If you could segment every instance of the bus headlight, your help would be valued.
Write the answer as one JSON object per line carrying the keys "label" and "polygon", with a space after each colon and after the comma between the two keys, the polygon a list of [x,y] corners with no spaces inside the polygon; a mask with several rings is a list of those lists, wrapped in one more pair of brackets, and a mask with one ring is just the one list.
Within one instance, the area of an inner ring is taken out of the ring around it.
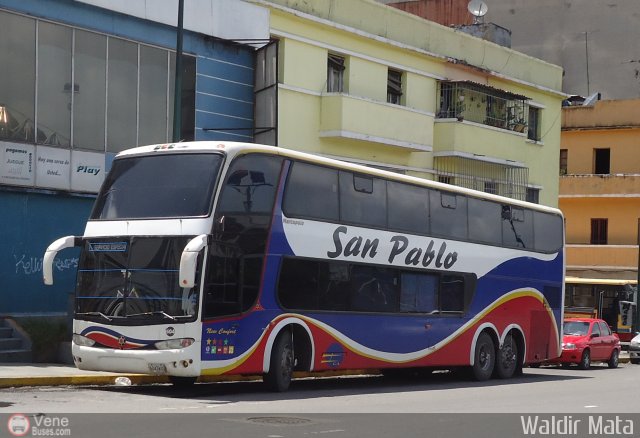
{"label": "bus headlight", "polygon": [[73,343],[74,343],[79,346],[90,347],[94,345],[95,341],[87,337],[83,336],[79,334],[73,334],[72,339]]}
{"label": "bus headlight", "polygon": [[157,350],[164,350],[185,348],[190,346],[196,341],[192,338],[181,338],[177,339],[173,339],[169,340],[159,341],[154,344]]}

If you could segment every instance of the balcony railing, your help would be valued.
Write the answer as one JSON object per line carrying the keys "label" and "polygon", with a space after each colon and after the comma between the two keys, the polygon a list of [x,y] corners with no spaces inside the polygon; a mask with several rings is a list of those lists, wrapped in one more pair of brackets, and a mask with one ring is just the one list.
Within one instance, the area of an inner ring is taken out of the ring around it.
{"label": "balcony railing", "polygon": [[437,118],[455,118],[522,133],[526,133],[528,126],[528,106],[525,101],[530,98],[469,81],[455,82],[439,82],[439,99],[437,107]]}

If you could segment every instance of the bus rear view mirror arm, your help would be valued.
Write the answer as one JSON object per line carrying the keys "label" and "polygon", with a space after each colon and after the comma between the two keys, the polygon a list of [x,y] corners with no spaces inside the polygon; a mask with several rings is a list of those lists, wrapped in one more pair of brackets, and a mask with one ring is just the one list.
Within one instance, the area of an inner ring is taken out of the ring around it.
{"label": "bus rear view mirror arm", "polygon": [[197,260],[199,253],[208,243],[209,239],[209,235],[205,234],[202,234],[189,241],[182,253],[180,262],[179,275],[179,286],[183,288],[192,288],[195,284],[195,277],[197,265]]}
{"label": "bus rear view mirror arm", "polygon": [[53,263],[56,256],[59,251],[66,248],[69,248],[81,245],[82,238],[74,236],[67,236],[58,239],[49,245],[45,252],[43,260],[43,280],[46,285],[53,285]]}

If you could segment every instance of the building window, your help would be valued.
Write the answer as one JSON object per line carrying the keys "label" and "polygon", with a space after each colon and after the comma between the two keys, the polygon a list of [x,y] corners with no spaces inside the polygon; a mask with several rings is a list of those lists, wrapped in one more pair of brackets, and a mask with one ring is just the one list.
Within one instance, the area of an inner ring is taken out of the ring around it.
{"label": "building window", "polygon": [[[0,139],[22,142],[34,142],[35,129],[35,79],[36,41],[35,20],[12,14],[0,12],[0,29],[2,29],[2,38],[0,38],[0,88]],[[61,83],[58,92],[63,92]]]}
{"label": "building window", "polygon": [[540,127],[541,119],[541,109],[535,107],[529,106],[528,131],[528,139],[536,141],[540,141],[541,139]]}
{"label": "building window", "polygon": [[601,149],[594,149],[594,174],[610,174],[610,148],[603,148]]}
{"label": "building window", "polygon": [[488,181],[484,182],[484,192],[492,194],[498,194],[498,187],[496,182],[492,181]]}
{"label": "building window", "polygon": [[256,51],[256,60],[254,90],[255,97],[254,122],[254,141],[257,143],[271,145],[277,145],[277,128],[278,76],[277,72],[278,68],[278,52],[279,42],[275,40]]}
{"label": "building window", "polygon": [[[0,29],[7,30],[0,39],[0,140],[32,143],[100,152],[116,152],[142,144],[166,142],[172,138],[173,74],[175,67],[175,52],[98,33],[0,11]],[[186,55],[183,59],[182,118],[182,139],[191,140],[194,136],[195,120],[195,57]]]}
{"label": "building window", "polygon": [[327,92],[344,92],[344,78],[345,62],[345,58],[334,54],[328,54],[327,81]]}
{"label": "building window", "polygon": [[597,218],[595,219],[591,219],[591,244],[596,245],[607,245],[608,223],[608,219]]}
{"label": "building window", "polygon": [[456,118],[460,121],[468,121],[520,133],[524,133],[527,127],[526,114],[528,97],[468,81],[443,81],[438,83],[439,88],[436,118]]}
{"label": "building window", "polygon": [[526,191],[526,201],[528,202],[535,203],[539,203],[539,194],[540,190],[535,188],[527,188]]}
{"label": "building window", "polygon": [[560,149],[560,158],[559,163],[560,171],[560,175],[566,175],[567,173],[568,154],[568,150],[566,149]]}
{"label": "building window", "polygon": [[402,90],[402,72],[390,69],[388,70],[387,91],[387,102],[390,103],[399,105],[401,104]]}

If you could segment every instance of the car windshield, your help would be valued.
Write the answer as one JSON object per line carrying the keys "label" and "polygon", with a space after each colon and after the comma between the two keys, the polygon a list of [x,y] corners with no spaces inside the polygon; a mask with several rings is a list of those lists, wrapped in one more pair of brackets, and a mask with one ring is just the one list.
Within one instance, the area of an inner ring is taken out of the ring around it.
{"label": "car windshield", "polygon": [[100,191],[90,218],[97,220],[114,220],[129,219],[206,216],[209,212],[212,200],[212,195],[223,157],[219,154],[168,154],[125,157],[116,159]]}
{"label": "car windshield", "polygon": [[85,319],[107,321],[111,323],[134,324],[138,321],[154,320],[159,323],[171,320],[182,321],[194,319],[197,313],[198,303],[196,289],[179,288],[178,273],[181,254],[191,237],[180,236],[178,237],[134,237],[89,239],[85,240],[80,258],[76,291],[76,316]]}
{"label": "car windshield", "polygon": [[585,335],[588,333],[590,324],[584,321],[565,321],[563,327],[563,333],[566,335]]}

